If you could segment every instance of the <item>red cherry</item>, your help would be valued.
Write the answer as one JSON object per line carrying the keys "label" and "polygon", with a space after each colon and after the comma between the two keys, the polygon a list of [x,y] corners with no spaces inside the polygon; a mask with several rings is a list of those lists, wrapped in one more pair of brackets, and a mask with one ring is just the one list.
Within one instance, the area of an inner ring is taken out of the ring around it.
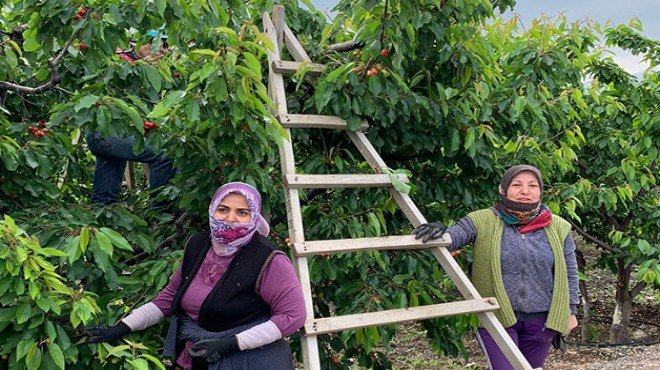
{"label": "red cherry", "polygon": [[352,70],[356,73],[359,73],[360,71],[361,70],[357,67],[356,67]]}
{"label": "red cherry", "polygon": [[371,71],[372,75],[376,75],[380,72],[375,68],[372,68]]}
{"label": "red cherry", "polygon": [[388,49],[382,49],[380,53],[381,56],[385,57],[389,55],[389,53]]}
{"label": "red cherry", "polygon": [[80,44],[80,49],[82,50],[86,50],[87,48],[87,47],[86,43],[82,42]]}
{"label": "red cherry", "polygon": [[80,20],[82,17],[80,14],[76,14],[73,18],[74,21]]}

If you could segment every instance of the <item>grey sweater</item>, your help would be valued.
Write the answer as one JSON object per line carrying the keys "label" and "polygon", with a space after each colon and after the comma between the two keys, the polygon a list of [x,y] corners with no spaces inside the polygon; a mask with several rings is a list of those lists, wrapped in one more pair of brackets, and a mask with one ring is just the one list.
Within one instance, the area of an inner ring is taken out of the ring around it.
{"label": "grey sweater", "polygon": [[[514,311],[526,314],[545,312],[549,311],[554,284],[554,257],[544,228],[521,234],[514,225],[505,225],[502,236],[501,257],[502,274],[504,286]],[[564,255],[568,277],[571,313],[575,315],[577,303],[579,304],[577,263],[575,255],[575,243],[570,232],[564,242]],[[451,236],[452,244],[448,249],[452,251],[475,241],[476,229],[470,218],[464,217],[445,231]],[[492,209],[499,217],[499,211]]]}

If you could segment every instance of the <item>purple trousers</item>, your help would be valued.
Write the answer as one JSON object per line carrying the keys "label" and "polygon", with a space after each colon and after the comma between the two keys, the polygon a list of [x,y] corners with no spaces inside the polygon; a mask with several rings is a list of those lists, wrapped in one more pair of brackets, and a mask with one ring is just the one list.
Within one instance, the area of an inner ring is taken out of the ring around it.
{"label": "purple trousers", "polygon": [[[512,326],[505,329],[514,342],[528,361],[532,368],[541,368],[543,366],[556,331],[545,328],[546,316],[540,318],[536,318],[531,320],[519,321]],[[512,370],[513,368],[487,330],[483,328],[479,328],[477,338],[484,352],[491,370]]]}

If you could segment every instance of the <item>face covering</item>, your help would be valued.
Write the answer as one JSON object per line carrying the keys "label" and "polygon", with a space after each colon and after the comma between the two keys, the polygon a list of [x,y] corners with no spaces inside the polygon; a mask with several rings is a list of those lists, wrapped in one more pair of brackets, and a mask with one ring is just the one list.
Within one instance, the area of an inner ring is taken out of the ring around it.
{"label": "face covering", "polygon": [[[256,231],[267,237],[269,230],[269,226],[260,213],[261,209],[261,195],[255,188],[247,184],[239,182],[233,182],[221,186],[215,193],[209,207],[209,222],[212,240],[215,249],[222,254],[230,254],[234,253],[241,247],[250,242]],[[251,218],[250,222],[245,224],[226,221],[215,218],[214,214],[219,205],[226,196],[234,193],[243,195],[247,201],[251,214]]]}

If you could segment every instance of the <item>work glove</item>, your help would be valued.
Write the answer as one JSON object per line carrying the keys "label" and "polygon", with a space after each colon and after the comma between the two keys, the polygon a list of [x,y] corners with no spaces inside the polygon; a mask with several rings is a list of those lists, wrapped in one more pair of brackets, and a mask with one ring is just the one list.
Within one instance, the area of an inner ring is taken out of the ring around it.
{"label": "work glove", "polygon": [[447,228],[442,222],[436,221],[438,222],[426,223],[419,226],[413,230],[412,234],[416,235],[414,239],[422,239],[422,242],[425,243],[432,239],[436,239],[441,237],[444,233]]}
{"label": "work glove", "polygon": [[560,352],[565,352],[566,350],[566,337],[560,333],[559,332],[553,337],[552,344],[553,348],[562,351]]}
{"label": "work glove", "polygon": [[121,338],[126,334],[130,333],[130,329],[127,325],[120,321],[117,325],[113,326],[100,326],[87,329],[83,331],[83,335],[87,337],[85,343],[90,343],[107,342],[116,340]]}
{"label": "work glove", "polygon": [[202,339],[194,343],[188,350],[188,354],[193,358],[205,359],[208,363],[219,361],[222,357],[234,352],[240,351],[236,335],[228,338],[212,339]]}

